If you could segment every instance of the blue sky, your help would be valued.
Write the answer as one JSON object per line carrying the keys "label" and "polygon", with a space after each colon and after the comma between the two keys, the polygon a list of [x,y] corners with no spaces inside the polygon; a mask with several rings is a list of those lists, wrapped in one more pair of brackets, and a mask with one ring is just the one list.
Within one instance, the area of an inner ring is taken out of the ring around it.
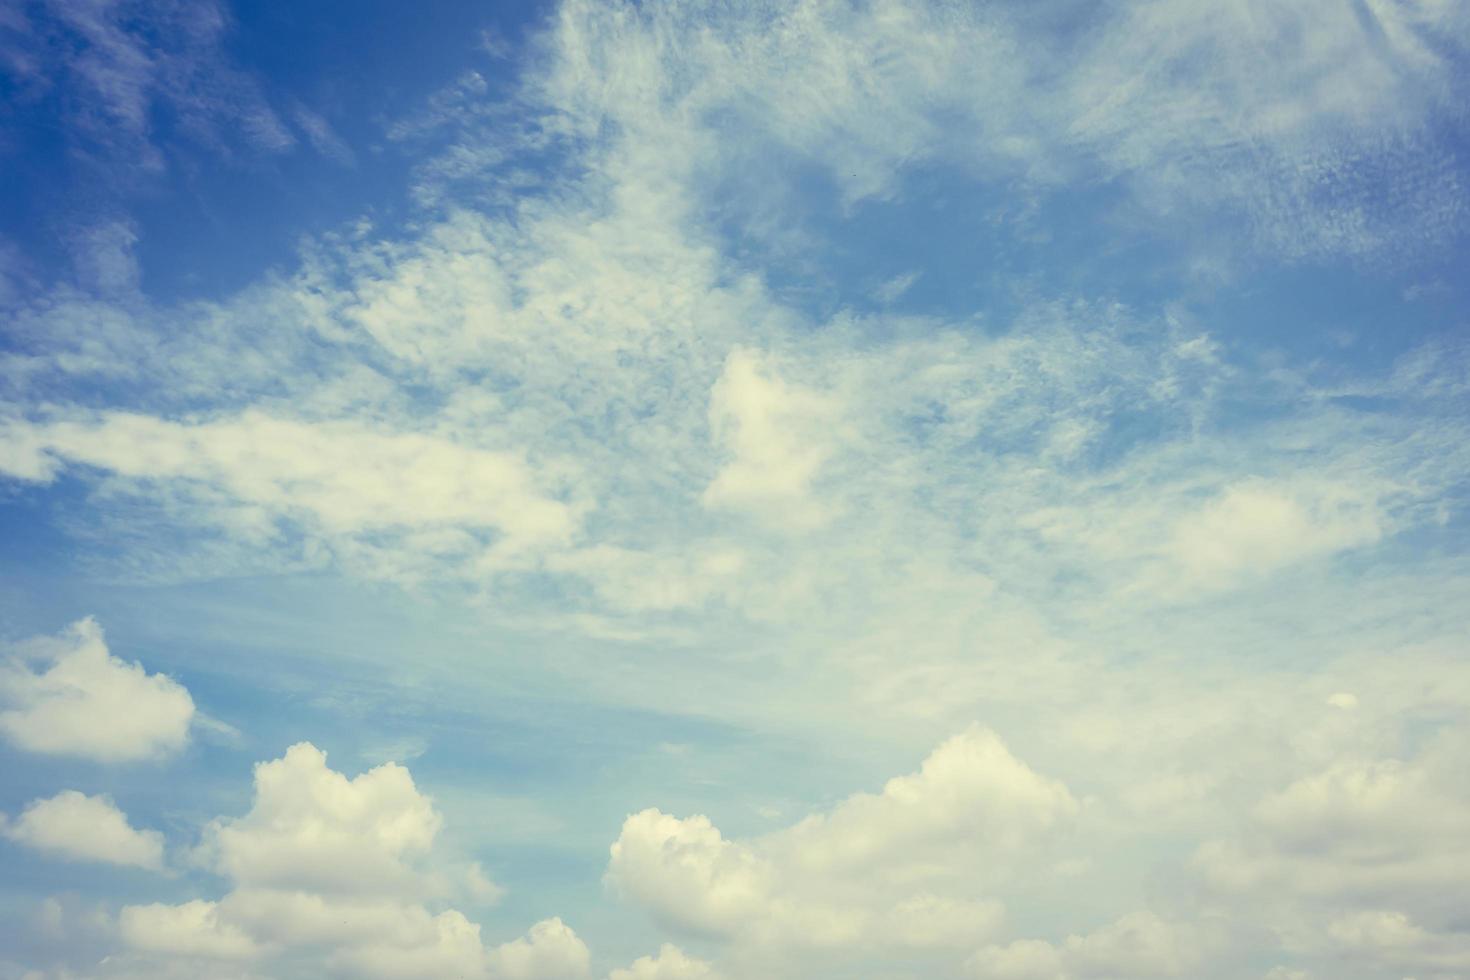
{"label": "blue sky", "polygon": [[1048,2],[239,4],[25,0],[0,15],[0,980],[160,977],[695,980],[763,978],[1452,978],[1470,974],[1470,665],[1467,215],[1470,12],[1449,0]]}

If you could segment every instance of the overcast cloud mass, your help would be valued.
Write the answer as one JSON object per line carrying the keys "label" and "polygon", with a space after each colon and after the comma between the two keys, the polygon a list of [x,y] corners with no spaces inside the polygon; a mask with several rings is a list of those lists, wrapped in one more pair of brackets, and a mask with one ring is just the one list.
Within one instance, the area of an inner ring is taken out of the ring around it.
{"label": "overcast cloud mass", "polygon": [[1470,974],[1470,5],[1453,0],[562,1],[555,3],[0,1],[0,930],[0,980],[798,980],[1449,980]]}

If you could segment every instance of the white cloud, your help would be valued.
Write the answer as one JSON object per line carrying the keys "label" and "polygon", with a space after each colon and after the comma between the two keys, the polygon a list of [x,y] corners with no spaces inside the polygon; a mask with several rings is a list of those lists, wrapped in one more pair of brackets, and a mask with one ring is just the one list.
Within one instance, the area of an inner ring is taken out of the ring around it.
{"label": "white cloud", "polygon": [[[297,519],[329,536],[348,536],[410,528],[459,527],[497,530],[502,537],[490,554],[512,555],[525,548],[565,541],[576,526],[576,511],[541,488],[523,453],[470,447],[423,433],[387,431],[348,421],[312,423],[248,412],[234,419],[187,424],[123,413],[111,413],[92,423],[61,422],[39,427],[27,439],[41,451],[62,459],[109,470],[127,479],[142,481],[177,480],[220,491],[269,520]],[[17,473],[45,471],[23,461]]]}
{"label": "white cloud", "polygon": [[10,706],[0,712],[0,732],[24,749],[40,753],[79,756],[108,763],[154,758],[177,751],[185,744],[196,709],[187,691],[174,680],[159,674],[148,674],[140,664],[123,661],[110,655],[100,627],[91,618],[77,622],[55,640],[32,643],[31,650],[48,666],[38,673],[15,661],[0,667],[0,698]]}
{"label": "white cloud", "polygon": [[919,772],[890,780],[879,795],[855,794],[827,813],[810,816],[787,831],[792,858],[802,866],[816,870],[832,868],[861,868],[895,859],[920,862],[932,857],[928,849],[938,846],[947,855],[956,845],[1000,852],[1018,848],[1078,814],[1078,803],[1062,783],[1037,774],[1012,754],[995,732],[976,726],[942,743],[925,759]]}
{"label": "white cloud", "polygon": [[1425,929],[1401,912],[1367,910],[1346,914],[1328,924],[1327,933],[1350,956],[1363,957],[1376,964],[1400,970],[1460,971],[1470,967],[1470,931],[1458,925],[1437,933]]}
{"label": "white cloud", "polygon": [[651,808],[628,817],[611,849],[608,877],[621,891],[669,923],[699,932],[729,934],[770,907],[774,869],[746,846],[725,839],[704,815],[680,819]]}
{"label": "white cloud", "polygon": [[490,952],[488,958],[492,976],[513,980],[581,980],[589,975],[589,951],[575,933],[557,917],[535,924],[524,937],[499,946]]}
{"label": "white cloud", "polygon": [[407,862],[429,851],[443,821],[429,799],[419,794],[407,769],[390,762],[350,779],[326,766],[326,755],[307,742],[291,746],[281,759],[259,764],[254,771],[255,798],[251,811],[241,818],[215,820],[207,829],[199,857],[240,885],[339,893],[410,891],[417,887],[417,875]]}
{"label": "white cloud", "polygon": [[802,525],[818,523],[826,516],[822,506],[811,494],[812,484],[830,450],[819,433],[832,422],[830,406],[820,395],[792,387],[773,373],[767,361],[754,351],[738,348],[728,356],[721,376],[711,392],[709,415],[713,436],[731,457],[706,488],[701,499],[707,507],[752,511],[770,523]]}
{"label": "white cloud", "polygon": [[1003,946],[986,946],[974,954],[966,965],[972,975],[983,980],[1078,980],[1082,978],[1145,977],[1193,977],[1212,952],[1208,934],[1195,927],[1168,922],[1149,912],[1134,912],[1085,935],[1073,935],[1057,946],[1040,940],[1018,940]]}
{"label": "white cloud", "polygon": [[1393,759],[1344,761],[1298,780],[1259,802],[1251,815],[1245,840],[1213,842],[1202,848],[1197,861],[1210,880],[1221,888],[1340,899],[1386,894],[1420,907],[1440,905],[1438,895],[1470,870],[1470,799],[1448,760],[1430,758],[1409,763]]}
{"label": "white cloud", "polygon": [[327,959],[337,969],[345,968],[349,974],[386,980],[404,980],[450,976],[472,978],[485,976],[485,953],[480,940],[480,929],[455,910],[449,910],[434,917],[412,936],[401,933],[390,936],[369,935],[361,937],[356,945],[343,944],[334,950]]}
{"label": "white cloud", "polygon": [[803,950],[909,949],[926,951],[972,947],[996,930],[1003,918],[1003,906],[986,892],[1005,879],[1008,856],[1023,850],[1077,813],[1078,804],[1065,787],[1028,769],[989,731],[975,727],[937,747],[917,773],[891,779],[880,794],[859,793],[782,831],[748,841],[727,841],[705,816],[677,819],[653,808],[628,817],[612,849],[607,878],[623,895],[639,903],[668,927],[735,941],[745,954],[780,956]]}
{"label": "white cloud", "polygon": [[[617,120],[632,141],[662,142],[676,161],[697,161],[704,178],[744,190],[748,231],[790,228],[795,197],[779,177],[791,158],[829,174],[848,202],[901,195],[905,170],[919,161],[945,163],[1044,194],[1056,185],[1113,181],[1130,192],[1135,206],[1185,225],[1203,213],[1233,230],[1243,223],[1256,244],[1291,255],[1368,253],[1449,233],[1460,210],[1452,167],[1419,128],[1463,88],[1455,60],[1466,45],[1463,16],[1439,4],[1374,5],[1353,9],[1322,0],[1285,7],[1262,0],[1241,0],[1216,17],[1186,0],[1155,0],[1119,6],[1063,30],[1019,7],[958,8],[918,2],[888,2],[856,10],[808,0],[770,15],[760,5],[727,9],[714,18],[678,7],[628,12],[585,1],[563,7],[546,97],[590,127],[603,117]],[[1416,215],[1412,220],[1386,206],[1383,184]]]}
{"label": "white cloud", "polygon": [[627,967],[611,970],[607,980],[719,980],[719,974],[708,962],[689,956],[676,946],[665,943],[656,955],[640,957]]}
{"label": "white cloud", "polygon": [[582,980],[589,975],[589,953],[579,937],[558,918],[537,923],[525,936],[488,949],[482,942],[480,926],[454,908],[433,911],[446,880],[469,881],[481,898],[498,897],[498,889],[475,864],[441,870],[430,867],[431,849],[443,821],[429,799],[418,791],[407,769],[390,762],[350,778],[327,767],[325,755],[307,742],[290,747],[282,758],[256,765],[254,802],[247,815],[210,822],[194,857],[231,883],[219,900],[196,899],[177,904],[125,905],[117,916],[118,934],[137,961],[165,971],[190,961],[247,960],[292,976],[328,973],[385,980],[434,980],[450,975],[473,980]]}
{"label": "white cloud", "polygon": [[163,863],[163,837],[159,832],[134,829],[123,812],[107,796],[89,796],[69,789],[51,798],[33,801],[15,820],[6,822],[0,814],[0,834],[18,843],[71,860],[92,861],[160,870]]}
{"label": "white cloud", "polygon": [[1175,522],[1165,553],[1192,581],[1210,585],[1246,574],[1261,574],[1307,558],[1371,544],[1384,534],[1384,518],[1375,499],[1349,485],[1301,488],[1271,485],[1262,481],[1249,481],[1227,486],[1215,499]]}
{"label": "white cloud", "polygon": [[121,910],[118,921],[119,935],[132,948],[143,951],[225,959],[243,959],[259,955],[260,947],[240,928],[220,920],[218,904],[209,901],[194,900],[177,905],[154,904],[127,906]]}
{"label": "white cloud", "polygon": [[1470,941],[1461,924],[1457,891],[1470,872],[1470,803],[1460,750],[1464,730],[1451,724],[1434,733],[1418,753],[1408,759],[1364,758],[1354,752],[1267,795],[1254,806],[1235,837],[1205,842],[1194,856],[1194,867],[1223,900],[1248,904],[1288,949],[1313,956],[1369,955],[1397,969],[1443,969],[1470,963]]}

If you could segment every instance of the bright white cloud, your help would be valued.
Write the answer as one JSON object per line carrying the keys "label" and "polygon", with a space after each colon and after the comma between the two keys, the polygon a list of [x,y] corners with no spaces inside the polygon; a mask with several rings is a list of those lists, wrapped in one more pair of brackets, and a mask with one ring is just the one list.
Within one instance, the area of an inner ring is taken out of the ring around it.
{"label": "bright white cloud", "polygon": [[105,762],[119,762],[155,758],[177,751],[186,743],[195,708],[190,695],[180,684],[164,675],[147,673],[141,664],[126,662],[110,654],[100,627],[90,618],[76,623],[54,641],[33,641],[30,648],[45,667],[38,673],[16,660],[0,667],[0,698],[7,706],[0,714],[0,732],[20,747],[38,753],[78,756]]}
{"label": "bright white cloud", "polygon": [[640,957],[627,967],[614,969],[608,976],[608,980],[719,980],[719,976],[710,963],[690,956],[674,945],[665,943],[656,955]]}
{"label": "bright white cloud", "polygon": [[[565,540],[575,527],[575,511],[541,490],[522,453],[469,447],[428,434],[386,431],[347,421],[311,423],[250,412],[234,419],[188,424],[123,413],[110,414],[92,423],[62,422],[42,427],[25,438],[56,458],[104,468],[134,481],[176,480],[218,490],[266,521],[296,519],[329,536],[348,536],[405,528],[459,527],[496,530],[501,536],[497,552],[509,556],[524,548]],[[15,475],[45,471],[44,465],[22,462]]]}
{"label": "bright white cloud", "polygon": [[[426,904],[444,879],[424,866],[442,821],[429,799],[418,792],[408,771],[392,762],[350,778],[327,767],[325,755],[309,743],[299,743],[279,759],[259,764],[255,771],[255,797],[251,810],[241,818],[221,818],[208,825],[195,856],[228,881],[232,888],[218,900],[195,899],[179,904],[127,905],[117,915],[118,934],[137,957],[155,956],[159,970],[171,969],[186,960],[248,960],[293,976],[318,971],[385,980],[455,976],[475,980],[582,980],[589,975],[589,952],[575,932],[558,918],[536,923],[525,937],[488,948],[482,943],[480,927],[455,908],[435,912]],[[458,874],[480,880],[482,892],[496,888],[473,864]]]}
{"label": "bright white cloud", "polygon": [[525,937],[501,945],[489,952],[488,959],[491,975],[509,980],[581,980],[589,975],[589,953],[587,947],[558,917],[535,924]]}
{"label": "bright white cloud", "polygon": [[832,408],[820,395],[794,388],[774,375],[757,352],[738,348],[728,356],[721,376],[711,392],[709,415],[713,436],[730,457],[704,491],[701,499],[707,507],[753,511],[770,523],[803,525],[820,522],[825,516],[822,505],[812,496],[812,484],[825,457],[830,453],[823,433],[834,423]]}
{"label": "bright white cloud", "polygon": [[357,944],[339,944],[327,958],[333,967],[353,975],[390,980],[452,976],[472,978],[485,976],[485,952],[480,939],[480,929],[455,910],[449,910],[434,917],[411,935],[402,932],[389,936],[362,936]]}
{"label": "bright white cloud", "polygon": [[118,922],[119,935],[127,945],[140,951],[206,957],[213,959],[245,959],[258,955],[262,950],[241,928],[220,920],[218,903],[207,901],[193,900],[177,905],[154,904],[125,906],[120,912]]}
{"label": "bright white cloud", "polygon": [[924,861],[932,846],[1002,852],[1018,848],[1078,814],[1078,803],[1063,784],[1038,774],[1014,756],[993,731],[974,727],[940,745],[925,759],[919,772],[890,780],[879,795],[855,794],[828,813],[814,815],[791,827],[787,844],[794,860],[811,869],[859,868],[892,860]]}
{"label": "bright white cloud", "polygon": [[69,789],[48,799],[32,801],[16,819],[7,822],[0,815],[0,834],[20,844],[70,860],[91,861],[158,870],[163,866],[163,836],[157,832],[132,828],[126,815],[107,796],[89,796]]}
{"label": "bright white cloud", "polygon": [[419,794],[407,769],[390,762],[350,779],[326,766],[326,755],[307,742],[292,746],[281,759],[259,764],[254,771],[255,799],[251,811],[241,818],[219,820],[208,826],[200,853],[216,870],[242,885],[334,892],[413,890],[416,876],[407,861],[428,851],[443,821],[429,799]]}
{"label": "bright white cloud", "polygon": [[749,841],[727,841],[705,816],[678,819],[651,809],[628,817],[612,849],[607,880],[669,927],[736,941],[744,954],[781,955],[814,948],[851,951],[859,949],[926,950],[973,947],[1000,927],[1004,910],[988,891],[1004,879],[1007,855],[1023,849],[1078,813],[1078,803],[1061,783],[1037,774],[1014,757],[994,733],[976,727],[943,743],[927,758],[919,772],[890,780],[879,795],[859,793],[782,831]]}
{"label": "bright white cloud", "polygon": [[699,932],[726,934],[735,932],[748,920],[770,908],[774,869],[746,846],[725,839],[706,817],[698,815],[680,819],[651,808],[628,817],[611,849],[608,877],[627,895],[669,923]]}

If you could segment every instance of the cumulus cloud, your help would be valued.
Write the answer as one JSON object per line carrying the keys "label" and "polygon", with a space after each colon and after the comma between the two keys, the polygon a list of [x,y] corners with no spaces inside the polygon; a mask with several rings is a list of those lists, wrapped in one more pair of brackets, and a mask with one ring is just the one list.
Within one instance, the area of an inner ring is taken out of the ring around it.
{"label": "cumulus cloud", "polygon": [[1018,848],[1078,814],[1078,803],[1063,783],[1040,775],[1014,756],[995,732],[977,726],[940,744],[925,760],[917,773],[891,779],[879,794],[855,794],[827,813],[810,816],[789,830],[789,841],[798,862],[814,869],[862,866],[901,855],[908,860],[924,860],[929,846],[949,848],[956,844],[1001,852]]}
{"label": "cumulus cloud", "polygon": [[589,975],[589,953],[587,948],[571,929],[557,917],[535,924],[525,937],[500,945],[489,953],[488,960],[492,976],[515,980],[579,980]]}
{"label": "cumulus cloud", "polygon": [[719,980],[719,975],[708,962],[689,956],[676,946],[665,943],[656,955],[641,957],[628,966],[612,970],[607,980]]}
{"label": "cumulus cloud", "polygon": [[177,751],[186,743],[195,708],[190,695],[179,683],[161,674],[148,674],[140,663],[128,663],[110,654],[99,625],[90,618],[75,623],[54,640],[34,642],[27,649],[46,666],[39,673],[14,660],[0,668],[0,699],[8,705],[0,714],[0,732],[23,749],[39,753],[78,756],[104,762],[119,762],[155,758]]}
{"label": "cumulus cloud", "polygon": [[1023,850],[1077,814],[1078,803],[1061,783],[1039,775],[1014,757],[993,732],[974,727],[937,747],[917,773],[891,779],[879,794],[859,793],[782,831],[747,841],[727,840],[704,815],[679,819],[652,808],[628,817],[612,849],[607,878],[623,895],[639,903],[668,927],[738,942],[752,950],[854,949],[871,948],[934,950],[972,946],[1000,926],[1004,907],[985,892],[1005,879],[1006,855]]}
{"label": "cumulus cloud", "polygon": [[1204,842],[1194,856],[1194,868],[1211,888],[1232,900],[1247,900],[1264,914],[1285,948],[1304,953],[1333,956],[1372,955],[1375,962],[1397,969],[1440,969],[1470,961],[1470,940],[1459,917],[1462,884],[1470,874],[1470,797],[1458,747],[1465,733],[1452,724],[1435,732],[1417,754],[1406,758],[1340,757],[1323,769],[1299,777],[1259,800],[1242,822],[1238,836]]}
{"label": "cumulus cloud", "polygon": [[983,947],[966,962],[971,975],[984,980],[1078,980],[1082,978],[1145,977],[1192,977],[1211,952],[1208,934],[1196,927],[1167,922],[1149,911],[1129,914],[1090,933],[1070,936],[1060,945],[1038,940],[1018,940],[1005,945]]}
{"label": "cumulus cloud", "polygon": [[428,799],[419,793],[407,769],[391,762],[349,779],[326,765],[326,755],[307,742],[290,747],[281,759],[259,764],[254,771],[255,798],[251,811],[239,818],[217,820],[207,828],[199,856],[216,870],[242,885],[348,893],[412,890],[416,877],[408,861],[429,851],[443,821]]}
{"label": "cumulus cloud", "polygon": [[119,934],[125,943],[137,950],[224,959],[239,959],[252,957],[260,953],[260,947],[240,928],[220,920],[218,904],[214,902],[193,900],[177,905],[152,904],[123,907],[119,915],[118,924]]}
{"label": "cumulus cloud", "polygon": [[107,796],[88,796],[72,789],[47,799],[32,801],[16,819],[7,822],[0,817],[0,833],[17,843],[71,860],[91,861],[159,870],[163,862],[163,836],[156,831],[138,830],[131,826],[126,815]]}
{"label": "cumulus cloud", "polygon": [[[420,793],[406,769],[390,762],[351,778],[326,766],[326,755],[309,743],[299,743],[279,758],[256,765],[254,804],[244,816],[211,821],[193,858],[231,883],[221,898],[123,906],[117,917],[118,934],[134,958],[155,956],[158,969],[171,969],[188,961],[246,961],[293,976],[317,971],[390,980],[452,976],[493,980],[581,980],[589,975],[589,952],[575,932],[558,918],[536,923],[526,936],[487,949],[479,926],[453,907],[435,911],[446,876],[427,866],[443,820],[429,798]],[[479,880],[482,891],[495,888],[472,863],[459,874]]]}
{"label": "cumulus cloud", "polygon": [[628,817],[611,849],[608,877],[622,892],[668,922],[698,932],[729,934],[770,906],[774,869],[745,845],[725,840],[718,829],[703,815],[680,819],[650,808]]}

